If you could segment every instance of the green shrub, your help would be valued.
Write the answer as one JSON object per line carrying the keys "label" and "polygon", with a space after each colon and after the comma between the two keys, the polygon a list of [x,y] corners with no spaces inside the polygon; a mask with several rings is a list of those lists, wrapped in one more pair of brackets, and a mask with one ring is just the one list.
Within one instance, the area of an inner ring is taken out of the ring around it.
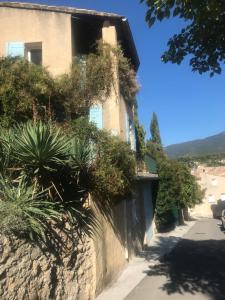
{"label": "green shrub", "polygon": [[[50,123],[46,124],[40,121],[35,123],[29,122],[18,126],[11,130],[6,131],[5,137],[0,138],[0,152],[4,177],[0,183],[1,206],[0,210],[4,216],[0,224],[2,232],[27,233],[34,236],[44,236],[47,231],[48,221],[57,217],[69,220],[74,227],[89,231],[94,222],[92,211],[85,203],[89,192],[103,204],[110,200],[127,195],[131,190],[132,184],[135,177],[135,157],[128,145],[104,131],[97,130],[92,123],[87,125],[85,120],[79,121],[65,133]],[[86,129],[77,137],[82,122],[86,124]],[[6,163],[10,152],[10,163]],[[13,227],[15,223],[19,223],[18,228]]]}
{"label": "green shrub", "polygon": [[[51,97],[54,93],[55,88],[54,85],[54,81],[45,68],[29,63],[26,59],[6,57],[8,58],[0,58],[0,107],[1,125],[8,128],[17,122],[23,122],[33,118],[36,119],[40,115],[46,114],[45,118],[51,116],[51,103],[54,99]],[[43,112],[43,107],[45,108]]]}
{"label": "green shrub", "polygon": [[71,122],[68,130],[69,134],[77,136],[86,143],[90,144],[93,161],[90,176],[91,174],[91,190],[93,194],[100,198],[107,199],[125,195],[131,191],[131,187],[135,176],[135,168],[136,166],[135,157],[127,143],[123,142],[118,138],[112,136],[107,132],[103,130],[98,130],[93,123],[89,123],[87,118],[83,117]]}
{"label": "green shrub", "polygon": [[47,201],[47,196],[45,192],[39,193],[31,186],[28,186],[21,181],[19,181],[16,185],[9,180],[2,177],[0,177],[0,212],[1,216],[0,221],[0,228],[2,233],[7,234],[17,234],[22,235],[29,234],[30,238],[34,239],[36,237],[40,238],[45,239],[48,226],[48,221],[61,217],[59,210],[59,204]]}
{"label": "green shrub", "polygon": [[112,137],[103,132],[99,138],[99,142],[97,144],[97,155],[95,165],[95,169],[93,173],[93,192],[99,196],[106,199],[120,196],[124,196],[130,192],[135,176],[135,166],[136,166],[134,154],[132,152],[128,144],[121,141],[116,137]]}
{"label": "green shrub", "polygon": [[[178,210],[178,214],[182,209],[189,207],[193,207],[197,204],[201,203],[204,193],[200,188],[195,177],[191,173],[189,168],[183,164],[179,162],[167,159],[168,158],[163,158],[158,162],[159,182],[159,186],[156,203],[156,215],[159,223],[165,224],[167,222],[166,217],[172,221],[171,215],[171,211],[175,206]],[[179,219],[180,223],[183,221]]]}
{"label": "green shrub", "polygon": [[69,135],[74,136],[83,141],[89,143],[98,143],[100,135],[101,135],[101,131],[99,130],[98,129],[94,123],[90,122],[89,121],[88,116],[83,116],[76,119],[75,119],[68,123],[64,125],[65,130],[67,131]]}

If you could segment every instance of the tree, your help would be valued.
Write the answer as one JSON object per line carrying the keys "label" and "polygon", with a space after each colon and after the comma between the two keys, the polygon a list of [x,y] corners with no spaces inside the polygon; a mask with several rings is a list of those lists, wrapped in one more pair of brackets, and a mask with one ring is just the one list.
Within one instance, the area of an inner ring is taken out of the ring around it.
{"label": "tree", "polygon": [[156,221],[159,229],[163,227],[167,228],[168,226],[169,225],[175,222],[175,219],[172,213],[172,209],[174,205],[174,201],[176,197],[174,177],[172,161],[167,159],[163,159],[159,161],[158,162],[158,167],[159,183],[157,196],[156,201]]}
{"label": "tree", "polygon": [[161,158],[165,157],[165,153],[164,152],[160,135],[160,133],[158,121],[156,113],[154,111],[150,125],[150,127],[151,139],[147,141],[146,145],[147,151],[147,153],[151,155],[156,161],[161,160]]}
{"label": "tree", "polygon": [[174,221],[172,214],[172,209],[176,206],[178,213],[178,221],[180,225],[184,224],[184,218],[183,213],[186,208],[191,208],[200,203],[203,197],[204,193],[200,189],[197,183],[196,179],[191,173],[189,168],[185,165],[177,161],[169,160],[167,157],[159,162],[158,167],[159,177],[160,181],[156,204],[156,211],[158,222],[161,224],[166,225],[169,223]]}
{"label": "tree", "polygon": [[[184,211],[200,203],[204,193],[200,190],[195,177],[191,173],[190,168],[184,164],[178,161],[169,159],[166,155],[163,149],[157,117],[155,113],[153,113],[152,122],[151,120],[150,129],[152,138],[146,143],[146,152],[152,156],[156,160],[159,179],[158,191],[156,199],[156,219],[159,230],[166,229],[178,219],[179,224],[184,224]],[[175,211],[177,212],[175,217]]]}
{"label": "tree", "polygon": [[163,54],[162,58],[163,62],[169,62],[180,64],[187,55],[191,55],[190,62],[193,71],[197,71],[201,74],[205,72],[210,72],[210,76],[221,73],[221,66],[225,61],[225,4],[224,0],[206,0],[202,1],[194,0],[141,0],[141,2],[145,2],[148,7],[146,18],[147,23],[151,27],[157,21],[161,21],[173,17],[177,17],[184,20],[186,27],[183,28],[180,33],[174,35],[168,42],[168,50]]}
{"label": "tree", "polygon": [[186,165],[181,163],[177,161],[173,161],[173,169],[174,185],[174,189],[176,197],[174,198],[174,202],[178,210],[179,223],[184,225],[184,211],[185,209],[194,207],[197,204],[201,203],[201,201],[203,197],[203,193],[198,185],[195,177],[191,174],[190,170]]}
{"label": "tree", "polygon": [[159,126],[157,116],[155,112],[153,112],[153,114],[150,126],[150,130],[152,138],[151,139],[153,143],[157,144],[157,145],[162,147],[162,142],[161,140]]}

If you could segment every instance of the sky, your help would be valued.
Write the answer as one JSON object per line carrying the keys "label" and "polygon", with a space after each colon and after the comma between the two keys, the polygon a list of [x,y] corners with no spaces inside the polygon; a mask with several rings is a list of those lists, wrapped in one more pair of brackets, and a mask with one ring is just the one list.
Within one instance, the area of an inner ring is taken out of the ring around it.
{"label": "sky", "polygon": [[205,137],[225,131],[225,73],[214,77],[210,78],[208,74],[201,75],[192,72],[187,60],[178,66],[170,63],[165,64],[161,62],[160,58],[163,52],[167,47],[167,41],[173,34],[178,32],[184,24],[179,20],[175,19],[159,23],[150,29],[145,21],[146,6],[138,0],[45,0],[24,1],[21,2],[31,2],[52,5],[60,5],[77,7],[117,13],[128,18],[141,63],[138,73],[138,79],[141,85],[141,89],[138,95],[138,111],[140,122],[144,126],[147,138],[150,138],[149,126],[153,111],[157,114],[160,127],[161,135],[164,146],[172,144]]}

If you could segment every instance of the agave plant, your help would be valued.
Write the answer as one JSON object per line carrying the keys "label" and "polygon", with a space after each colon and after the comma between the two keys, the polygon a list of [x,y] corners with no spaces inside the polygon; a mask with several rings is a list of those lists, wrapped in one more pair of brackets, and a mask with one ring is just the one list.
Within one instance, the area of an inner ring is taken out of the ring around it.
{"label": "agave plant", "polygon": [[15,141],[15,148],[14,152],[17,159],[22,165],[33,168],[34,172],[37,173],[40,169],[53,170],[57,166],[63,164],[67,156],[67,151],[68,141],[64,135],[62,135],[60,129],[55,129],[51,124],[47,124],[40,122],[35,123],[31,122],[21,125],[16,128],[17,139]]}
{"label": "agave plant", "polygon": [[75,136],[70,140],[70,144],[69,151],[70,157],[69,161],[71,166],[75,169],[87,172],[91,167],[94,158],[93,151],[91,144],[87,141],[86,141],[79,139]]}
{"label": "agave plant", "polygon": [[44,200],[48,198],[45,192],[38,193],[32,186],[28,186],[21,180],[17,186],[9,180],[4,178],[1,175],[0,180],[0,215],[1,213],[0,226],[1,232],[5,234],[29,234],[30,238],[33,239],[37,237],[41,238],[45,240],[48,227],[47,221],[61,217],[61,209],[58,203],[54,203],[50,201]]}
{"label": "agave plant", "polygon": [[49,188],[52,184],[52,173],[56,173],[58,171],[65,165],[68,158],[68,139],[61,133],[60,129],[56,129],[53,125],[40,122],[35,123],[31,122],[15,127],[16,138],[14,142],[14,157],[15,157],[17,166],[21,168],[22,170],[21,174],[31,183],[35,182],[44,189]]}

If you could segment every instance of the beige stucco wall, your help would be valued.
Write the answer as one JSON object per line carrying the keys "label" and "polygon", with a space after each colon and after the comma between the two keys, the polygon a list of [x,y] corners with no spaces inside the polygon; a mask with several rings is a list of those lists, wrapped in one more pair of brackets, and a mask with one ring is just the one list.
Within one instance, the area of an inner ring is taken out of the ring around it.
{"label": "beige stucco wall", "polygon": [[127,263],[127,256],[125,234],[125,225],[127,221],[125,215],[125,201],[120,201],[112,208],[111,215],[102,213],[102,211],[99,207],[95,205],[94,208],[95,213],[97,216],[98,224],[98,228],[94,237],[95,252],[96,258],[96,295],[102,292],[103,289],[119,276],[120,273],[124,268]]}
{"label": "beige stucco wall", "polygon": [[[193,174],[197,177],[198,181],[202,189],[205,190],[205,196],[201,205],[196,205],[194,209],[191,210],[192,215],[203,217],[213,217],[213,212],[216,211],[216,217],[219,213],[220,207],[225,206],[225,201],[221,201],[221,194],[225,193],[225,173],[221,172],[225,167],[217,167],[213,168],[204,166],[198,166],[194,171],[193,169]],[[212,195],[214,199],[209,199],[210,195]]]}
{"label": "beige stucco wall", "polygon": [[71,24],[71,15],[69,14],[55,12],[35,10],[2,7],[1,7],[0,8],[0,56],[5,56],[6,52],[6,43],[9,42],[42,42],[43,65],[54,75],[62,74],[68,71],[72,61]]}
{"label": "beige stucco wall", "polygon": [[[120,124],[120,105],[121,105],[118,74],[118,67],[116,59],[112,54],[113,63],[113,67],[114,75],[112,79],[112,88],[111,93],[109,97],[103,105],[103,127],[108,130],[114,135],[116,135],[120,136],[121,127]],[[103,42],[107,43],[115,47],[117,46],[117,35],[115,26],[111,25],[109,22],[105,22],[102,29],[102,38]]]}
{"label": "beige stucco wall", "polygon": [[[108,130],[114,135],[118,135],[121,139],[125,141],[127,140],[126,131],[126,119],[125,115],[128,114],[130,119],[133,120],[133,113],[131,109],[129,109],[122,96],[120,92],[118,70],[118,66],[116,58],[112,56],[113,61],[114,75],[112,79],[112,87],[111,94],[107,100],[103,105],[103,127]],[[108,22],[105,22],[102,29],[102,37],[103,41],[113,46],[114,47],[118,47],[118,42],[116,28]]]}

